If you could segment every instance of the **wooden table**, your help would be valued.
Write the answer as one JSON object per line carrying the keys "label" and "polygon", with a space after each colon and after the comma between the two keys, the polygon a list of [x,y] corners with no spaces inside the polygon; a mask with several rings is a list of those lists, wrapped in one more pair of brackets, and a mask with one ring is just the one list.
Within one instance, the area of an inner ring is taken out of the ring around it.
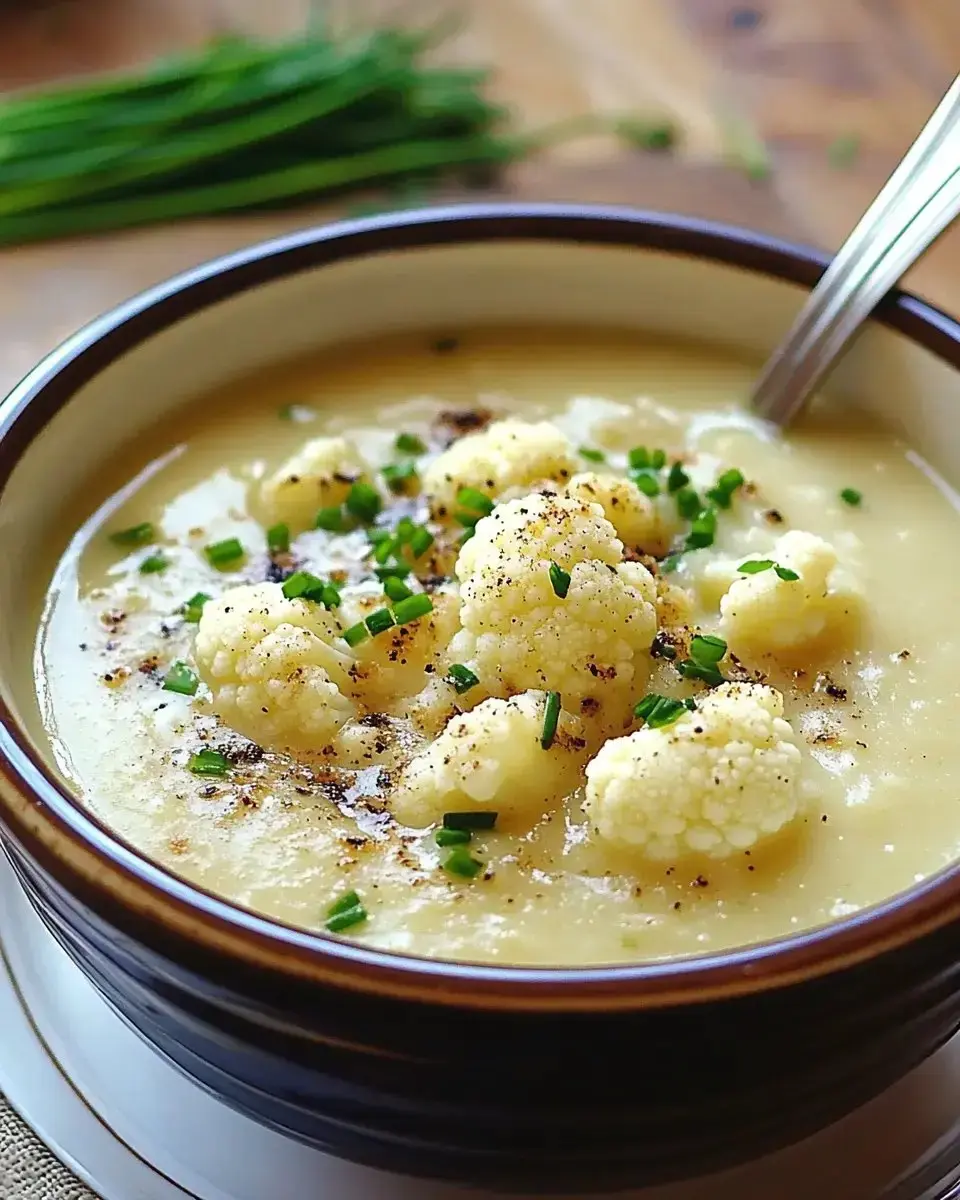
{"label": "wooden table", "polygon": [[[451,51],[459,57],[497,64],[496,89],[528,125],[593,110],[670,114],[684,130],[682,147],[676,156],[630,151],[604,141],[579,142],[517,169],[508,183],[511,194],[529,198],[624,202],[727,220],[831,248],[836,247],[915,134],[960,65],[960,0],[585,0],[343,0],[334,7],[366,22],[399,8],[412,19],[453,7],[464,14],[464,30]],[[62,336],[115,301],[191,263],[267,234],[303,225],[315,214],[301,211],[277,217],[206,222],[0,253],[0,388],[9,384]],[[0,0],[0,87],[129,63],[236,27],[276,32],[297,27],[306,18],[306,0]],[[960,312],[960,233],[945,237],[912,276],[911,285],[953,312]],[[724,161],[735,137],[756,136],[766,142],[773,169],[769,180],[757,183]],[[860,139],[854,162],[841,167],[831,161],[830,146],[848,134]]]}

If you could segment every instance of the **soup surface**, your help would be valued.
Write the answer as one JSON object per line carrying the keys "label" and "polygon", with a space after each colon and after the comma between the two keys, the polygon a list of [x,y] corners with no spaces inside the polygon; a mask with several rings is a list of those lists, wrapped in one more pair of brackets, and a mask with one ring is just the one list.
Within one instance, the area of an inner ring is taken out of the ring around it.
{"label": "soup surface", "polygon": [[60,767],[104,821],[144,853],[197,884],[275,918],[391,950],[462,960],[573,964],[655,959],[737,946],[819,925],[885,898],[936,871],[960,853],[960,805],[954,776],[958,577],[948,551],[959,530],[954,503],[916,454],[865,418],[817,412],[785,440],[773,439],[738,409],[754,368],[708,349],[562,331],[476,332],[434,343],[418,339],[347,348],[197,400],[96,480],[95,513],[71,542],[52,582],[36,655],[36,682]]}

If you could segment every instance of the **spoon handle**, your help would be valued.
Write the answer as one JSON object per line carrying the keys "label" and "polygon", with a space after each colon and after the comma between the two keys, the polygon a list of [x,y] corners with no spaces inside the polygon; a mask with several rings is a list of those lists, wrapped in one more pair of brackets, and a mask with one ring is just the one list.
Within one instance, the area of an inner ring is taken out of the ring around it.
{"label": "spoon handle", "polygon": [[918,137],[820,279],[783,342],[768,361],[755,388],[752,403],[758,415],[785,427],[799,412],[856,331],[890,289],[960,212],[960,80],[958,76]]}

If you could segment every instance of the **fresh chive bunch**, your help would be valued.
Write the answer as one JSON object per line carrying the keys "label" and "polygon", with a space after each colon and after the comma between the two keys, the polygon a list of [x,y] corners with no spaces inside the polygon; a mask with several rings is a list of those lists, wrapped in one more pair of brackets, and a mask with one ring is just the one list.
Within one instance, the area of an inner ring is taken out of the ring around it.
{"label": "fresh chive bunch", "polygon": [[428,65],[424,58],[437,40],[437,31],[382,29],[360,36],[340,37],[315,26],[295,39],[266,43],[236,35],[154,65],[145,72],[70,84],[54,90],[20,93],[0,104],[0,245],[218,213],[283,206],[358,187],[423,184],[454,172],[473,177],[515,159],[531,147],[503,132],[503,111],[484,98],[485,71]]}

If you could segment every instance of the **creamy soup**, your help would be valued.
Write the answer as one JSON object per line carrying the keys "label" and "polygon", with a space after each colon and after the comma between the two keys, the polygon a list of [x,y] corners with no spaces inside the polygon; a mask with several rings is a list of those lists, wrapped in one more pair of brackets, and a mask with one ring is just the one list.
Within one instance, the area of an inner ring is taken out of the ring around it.
{"label": "creamy soup", "polygon": [[87,520],[57,567],[38,644],[35,675],[57,761],[94,811],[131,844],[183,877],[270,917],[386,949],[461,960],[577,964],[656,959],[738,946],[823,924],[883,899],[938,870],[960,853],[955,740],[958,578],[949,549],[960,527],[952,496],[914,452],[865,418],[819,410],[784,440],[770,436],[739,409],[755,368],[706,348],[562,331],[470,332],[434,344],[418,339],[349,347],[199,399],[97,477]]}

